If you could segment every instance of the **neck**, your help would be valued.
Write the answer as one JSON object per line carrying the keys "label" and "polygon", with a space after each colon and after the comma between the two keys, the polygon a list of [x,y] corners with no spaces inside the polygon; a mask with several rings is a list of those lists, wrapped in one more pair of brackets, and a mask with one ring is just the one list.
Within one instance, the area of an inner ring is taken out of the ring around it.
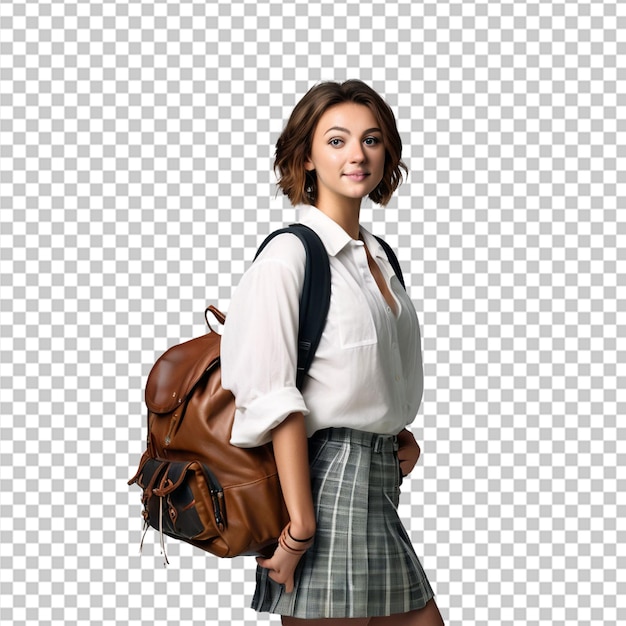
{"label": "neck", "polygon": [[359,222],[361,199],[345,199],[341,202],[329,202],[319,198],[315,207],[336,222],[352,239],[359,239]]}

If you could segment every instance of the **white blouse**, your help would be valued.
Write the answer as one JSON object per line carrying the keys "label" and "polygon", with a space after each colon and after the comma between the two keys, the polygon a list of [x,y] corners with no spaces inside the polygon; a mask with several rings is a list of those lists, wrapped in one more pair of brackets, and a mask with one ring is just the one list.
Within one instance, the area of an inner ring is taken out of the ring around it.
{"label": "white blouse", "polygon": [[231,390],[237,400],[231,443],[240,447],[252,447],[271,441],[271,431],[293,412],[303,412],[309,436],[327,427],[345,427],[382,434],[396,434],[414,420],[422,398],[423,378],[419,323],[412,302],[397,278],[382,247],[371,234],[361,227],[361,234],[395,298],[397,315],[388,306],[370,271],[363,242],[351,238],[336,222],[314,207],[306,206],[300,208],[300,222],[310,227],[320,236],[329,255],[331,271],[331,301],[326,325],[301,393],[295,385],[296,374],[299,303],[306,259],[303,245],[295,235],[283,234],[273,239],[246,272],[233,295],[222,337],[221,351],[222,385]]}

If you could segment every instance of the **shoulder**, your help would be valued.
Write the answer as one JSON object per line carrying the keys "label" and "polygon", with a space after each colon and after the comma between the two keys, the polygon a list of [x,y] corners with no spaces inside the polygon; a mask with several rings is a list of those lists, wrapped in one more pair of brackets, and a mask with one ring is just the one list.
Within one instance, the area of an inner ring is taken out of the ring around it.
{"label": "shoulder", "polygon": [[255,260],[251,263],[241,279],[238,291],[247,290],[254,286],[270,291],[281,285],[293,285],[296,290],[300,288],[304,280],[306,261],[306,252],[302,243],[297,236],[290,233],[281,233],[270,240]]}
{"label": "shoulder", "polygon": [[297,237],[289,233],[276,235],[265,247],[256,259],[247,268],[233,293],[229,314],[232,318],[232,311],[248,314],[252,306],[257,307],[258,303],[262,302],[267,304],[268,300],[276,303],[285,297],[292,298],[297,302],[304,282],[306,259],[306,253],[302,244]]}
{"label": "shoulder", "polygon": [[304,266],[306,259],[306,253],[303,244],[297,236],[291,233],[286,232],[276,236],[266,245],[252,265],[254,267],[268,262],[281,263],[296,269]]}

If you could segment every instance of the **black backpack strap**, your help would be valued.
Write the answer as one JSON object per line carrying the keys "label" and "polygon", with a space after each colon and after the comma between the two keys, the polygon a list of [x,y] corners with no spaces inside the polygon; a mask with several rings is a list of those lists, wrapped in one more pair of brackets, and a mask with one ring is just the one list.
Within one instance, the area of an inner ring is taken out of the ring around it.
{"label": "black backpack strap", "polygon": [[330,265],[327,252],[319,236],[310,228],[302,224],[294,224],[273,232],[263,241],[256,254],[255,259],[270,241],[276,236],[283,233],[291,233],[297,236],[303,243],[306,253],[306,260],[304,282],[300,302],[298,344],[298,358],[296,386],[301,389],[305,376],[309,369],[318,346],[325,325],[330,303],[331,288]]}
{"label": "black backpack strap", "polygon": [[393,250],[386,241],[379,237],[375,236],[377,240],[381,246],[384,250],[393,269],[397,277],[405,290],[406,290],[406,286],[404,280],[401,268],[398,260]]}

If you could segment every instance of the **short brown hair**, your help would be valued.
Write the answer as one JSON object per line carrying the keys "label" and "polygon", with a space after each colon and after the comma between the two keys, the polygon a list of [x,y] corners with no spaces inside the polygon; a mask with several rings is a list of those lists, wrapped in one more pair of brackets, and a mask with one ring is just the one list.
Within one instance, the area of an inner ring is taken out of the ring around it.
{"label": "short brown hair", "polygon": [[367,106],[372,112],[381,128],[385,150],[385,160],[383,178],[377,187],[369,194],[369,198],[376,203],[386,206],[402,179],[402,170],[409,171],[401,159],[402,144],[392,110],[378,93],[361,81],[353,79],[341,83],[329,81],[320,83],[311,88],[295,107],[287,123],[276,144],[274,169],[278,176],[278,185],[294,206],[300,204],[314,204],[317,198],[317,181],[315,171],[305,171],[305,163],[310,156],[314,131],[321,116],[331,107],[346,102],[352,102]]}

